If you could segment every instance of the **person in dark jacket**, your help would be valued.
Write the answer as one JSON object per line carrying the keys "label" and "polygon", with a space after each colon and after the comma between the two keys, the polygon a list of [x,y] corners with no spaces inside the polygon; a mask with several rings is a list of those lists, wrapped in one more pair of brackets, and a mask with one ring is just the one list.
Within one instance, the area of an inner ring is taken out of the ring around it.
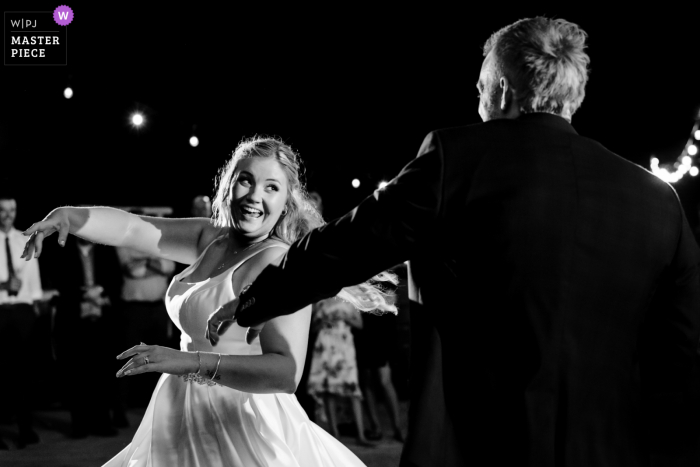
{"label": "person in dark jacket", "polygon": [[[113,421],[126,420],[124,408],[120,403],[117,380],[114,376],[120,363],[114,361],[121,345],[120,336],[119,301],[122,282],[120,265],[115,249],[110,246],[95,244],[71,235],[64,248],[52,247],[48,249],[45,261],[52,270],[51,285],[60,292],[56,302],[55,335],[57,362],[64,378],[61,382],[64,398],[71,414],[71,437],[83,438],[89,435],[112,436],[118,434]],[[76,368],[82,368],[85,373],[82,377],[78,375]]]}
{"label": "person in dark jacket", "polygon": [[[500,30],[486,42],[479,82],[479,112],[485,123],[435,131],[426,136],[417,158],[384,188],[376,191],[348,214],[298,240],[283,257],[263,271],[243,295],[211,314],[208,331],[224,330],[233,318],[254,337],[266,319],[292,312],[404,260],[409,260],[412,342],[411,402],[408,434],[401,466],[464,466],[477,459],[490,465],[551,466],[603,466],[698,465],[700,295],[699,252],[674,188],[646,170],[614,154],[594,140],[578,135],[569,121],[584,99],[589,59],[584,51],[586,35],[575,23],[538,17],[519,21]],[[319,277],[314,271],[333,271]]]}

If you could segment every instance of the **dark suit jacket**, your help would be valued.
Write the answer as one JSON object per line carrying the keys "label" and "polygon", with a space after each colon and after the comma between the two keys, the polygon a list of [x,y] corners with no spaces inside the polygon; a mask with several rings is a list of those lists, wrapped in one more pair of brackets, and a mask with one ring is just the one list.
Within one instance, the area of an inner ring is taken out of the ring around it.
{"label": "dark suit jacket", "polygon": [[[74,316],[75,319],[79,319],[80,311],[80,304],[83,296],[84,274],[76,237],[69,235],[64,248],[54,245],[55,241],[53,237],[45,243],[45,262],[49,262],[51,286],[59,291],[58,304],[59,310]],[[121,271],[121,266],[114,247],[98,244],[94,244],[94,280],[96,285],[102,286],[113,305],[117,304],[120,299],[121,289],[123,281]]]}
{"label": "dark suit jacket", "polygon": [[[86,340],[93,339],[101,351],[94,349],[89,353],[96,358],[106,358],[107,352],[113,357],[115,343],[121,330],[117,329],[118,311],[122,282],[121,267],[114,247],[98,244],[94,245],[94,280],[96,285],[101,285],[104,289],[104,293],[110,300],[111,306],[102,306],[102,317],[87,327],[93,329],[89,336],[85,336],[84,320],[80,318],[81,309],[80,304],[83,297],[84,273],[76,238],[69,234],[65,247],[59,247],[53,236],[45,242],[42,257],[46,272],[42,283],[48,283],[49,287],[59,291],[59,295],[55,300],[57,313],[55,327],[57,352],[60,359],[84,350]],[[96,335],[94,330],[98,330]]]}
{"label": "dark suit jacket", "polygon": [[700,306],[699,252],[674,189],[654,175],[608,151],[597,142],[578,135],[566,120],[549,114],[527,114],[515,120],[497,120],[471,126],[435,131],[427,136],[418,155],[386,188],[377,191],[348,214],[309,234],[292,246],[280,267],[268,267],[242,297],[238,323],[245,327],[276,315],[288,313],[408,259],[413,344],[409,433],[401,462],[404,466],[480,465],[547,466],[644,466],[654,464],[697,465],[698,430]]}

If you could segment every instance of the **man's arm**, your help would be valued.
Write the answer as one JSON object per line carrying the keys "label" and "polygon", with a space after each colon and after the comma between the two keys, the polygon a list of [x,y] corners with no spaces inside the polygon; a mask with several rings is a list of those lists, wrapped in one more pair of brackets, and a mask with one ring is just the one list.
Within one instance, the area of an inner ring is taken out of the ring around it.
{"label": "man's arm", "polygon": [[444,162],[439,136],[434,132],[426,137],[416,158],[403,169],[400,174],[384,188],[377,190],[349,213],[326,225],[312,231],[296,242],[280,260],[269,265],[257,278],[250,288],[241,295],[236,318],[240,326],[254,326],[274,317],[294,312],[313,302],[335,295],[344,287],[361,283],[376,274],[408,259],[420,244],[431,238],[440,238],[436,223],[443,199]]}

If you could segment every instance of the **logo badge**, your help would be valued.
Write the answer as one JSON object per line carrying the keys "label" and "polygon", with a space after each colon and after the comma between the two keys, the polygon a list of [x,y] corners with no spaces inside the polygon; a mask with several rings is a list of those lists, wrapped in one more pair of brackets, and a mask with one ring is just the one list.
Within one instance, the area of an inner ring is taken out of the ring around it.
{"label": "logo badge", "polygon": [[72,22],[74,15],[73,10],[69,7],[65,5],[61,5],[54,10],[53,14],[53,18],[56,23],[61,26],[66,26]]}

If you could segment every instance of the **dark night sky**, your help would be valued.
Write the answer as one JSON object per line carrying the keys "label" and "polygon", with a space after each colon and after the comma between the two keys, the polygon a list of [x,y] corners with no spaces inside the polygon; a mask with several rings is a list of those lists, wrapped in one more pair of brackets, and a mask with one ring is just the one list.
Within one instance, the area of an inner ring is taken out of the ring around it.
{"label": "dark night sky", "polygon": [[[416,153],[424,135],[432,129],[479,122],[475,84],[482,60],[481,46],[492,32],[522,17],[541,15],[569,19],[588,31],[591,74],[585,102],[572,121],[579,133],[597,140],[625,158],[648,168],[649,155],[658,154],[663,162],[672,162],[684,146],[700,103],[700,18],[683,8],[612,13],[578,2],[570,7],[505,9],[501,4],[465,11],[428,4],[421,8],[380,8],[338,3],[323,9],[288,9],[203,6],[203,1],[167,10],[104,1],[82,6],[71,4],[76,18],[69,27],[68,67],[2,67],[1,177],[19,188],[20,214],[17,227],[23,228],[60,204],[168,205],[183,213],[194,194],[212,194],[214,177],[241,138],[257,134],[277,134],[299,151],[306,163],[309,188],[322,194],[328,218],[339,216],[371,192],[380,179],[393,177]],[[676,186],[688,206],[695,202],[699,180],[686,178]],[[137,108],[145,111],[148,125],[137,132],[128,125],[128,114]],[[4,10],[53,10],[58,4],[26,3],[2,6]],[[195,123],[201,143],[196,149],[187,144]],[[61,93],[69,80],[76,96],[67,101]],[[364,182],[357,191],[349,184],[355,176]]]}

